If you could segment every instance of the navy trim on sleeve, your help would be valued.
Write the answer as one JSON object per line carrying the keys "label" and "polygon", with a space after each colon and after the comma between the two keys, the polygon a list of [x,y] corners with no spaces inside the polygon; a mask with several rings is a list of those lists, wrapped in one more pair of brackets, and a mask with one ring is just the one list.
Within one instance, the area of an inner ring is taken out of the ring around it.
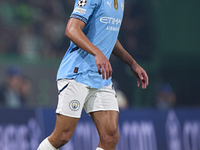
{"label": "navy trim on sleeve", "polygon": [[84,17],[76,14],[72,14],[70,17],[70,18],[74,18],[78,19],[82,21],[86,24],[87,23],[87,19]]}

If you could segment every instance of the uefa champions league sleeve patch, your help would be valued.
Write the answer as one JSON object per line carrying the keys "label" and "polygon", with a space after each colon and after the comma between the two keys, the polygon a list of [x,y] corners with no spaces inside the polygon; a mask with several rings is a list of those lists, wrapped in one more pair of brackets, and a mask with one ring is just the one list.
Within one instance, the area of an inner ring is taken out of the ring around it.
{"label": "uefa champions league sleeve patch", "polygon": [[86,13],[86,9],[81,8],[77,7],[76,7],[73,12],[77,12],[84,15]]}
{"label": "uefa champions league sleeve patch", "polygon": [[83,7],[87,4],[87,0],[79,0],[77,4],[78,7]]}

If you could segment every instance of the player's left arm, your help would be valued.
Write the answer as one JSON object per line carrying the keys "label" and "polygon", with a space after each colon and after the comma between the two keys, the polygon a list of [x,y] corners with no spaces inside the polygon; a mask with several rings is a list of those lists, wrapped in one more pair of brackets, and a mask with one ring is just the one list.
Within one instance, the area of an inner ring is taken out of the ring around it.
{"label": "player's left arm", "polygon": [[142,89],[146,89],[147,86],[149,81],[148,76],[145,70],[139,65],[138,64],[132,57],[123,47],[119,41],[117,40],[116,44],[115,45],[112,53],[117,57],[124,62],[129,65],[131,70],[136,77],[137,79],[137,86],[140,87],[140,81],[142,85]]}

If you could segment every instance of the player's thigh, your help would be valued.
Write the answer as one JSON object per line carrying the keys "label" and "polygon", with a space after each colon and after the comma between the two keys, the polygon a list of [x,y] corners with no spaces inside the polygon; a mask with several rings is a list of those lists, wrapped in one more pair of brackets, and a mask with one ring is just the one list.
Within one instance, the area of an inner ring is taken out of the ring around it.
{"label": "player's thigh", "polygon": [[73,118],[58,114],[57,115],[55,128],[53,132],[48,138],[49,142],[56,148],[58,149],[59,148],[68,142],[72,136],[79,119],[77,118]]}
{"label": "player's thigh", "polygon": [[55,130],[57,133],[68,132],[74,132],[76,126],[78,122],[79,118],[74,118],[58,114],[57,113],[56,121]]}
{"label": "player's thigh", "polygon": [[88,90],[85,85],[79,83],[72,79],[60,79],[62,80],[58,80],[57,84],[58,88],[58,103],[56,111],[57,115],[55,130],[50,138],[52,137],[54,138],[55,136],[59,138],[63,138],[67,139],[71,138],[72,135],[75,129],[77,123],[81,115],[86,96],[88,92]]}
{"label": "player's thigh", "polygon": [[90,113],[91,116],[94,122],[98,132],[101,138],[102,135],[111,135],[111,136],[118,132],[118,116],[119,112],[117,111],[98,111]]}

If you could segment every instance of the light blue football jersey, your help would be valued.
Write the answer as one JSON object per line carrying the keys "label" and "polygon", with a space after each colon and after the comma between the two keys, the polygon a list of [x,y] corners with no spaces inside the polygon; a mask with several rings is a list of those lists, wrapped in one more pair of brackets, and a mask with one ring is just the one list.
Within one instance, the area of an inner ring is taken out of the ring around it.
{"label": "light blue football jersey", "polygon": [[[74,9],[70,17],[75,18],[81,20],[85,22],[85,26],[82,30],[89,40],[97,47],[102,51],[105,56],[109,59],[116,42],[122,21],[124,9],[124,0],[118,0],[118,8],[114,6],[114,0],[76,0],[75,4]],[[72,42],[70,42],[70,45],[64,57],[63,58],[57,73],[57,80],[66,78],[69,79],[74,79],[78,82],[86,85],[93,88],[100,88],[104,86],[108,86],[111,82],[111,78],[102,80],[102,75],[98,74],[97,66],[96,65],[94,56],[90,54],[78,47]]]}

